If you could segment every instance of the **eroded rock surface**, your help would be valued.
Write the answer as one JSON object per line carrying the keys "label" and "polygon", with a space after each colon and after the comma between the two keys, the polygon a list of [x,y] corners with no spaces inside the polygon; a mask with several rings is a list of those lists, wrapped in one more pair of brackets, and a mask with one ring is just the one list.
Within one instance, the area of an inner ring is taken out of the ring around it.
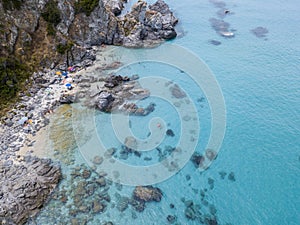
{"label": "eroded rock surface", "polygon": [[147,107],[143,108],[138,106],[133,100],[140,100],[146,98],[150,95],[150,91],[146,89],[141,88],[137,80],[138,78],[135,76],[130,77],[117,75],[112,75],[105,78],[103,87],[100,88],[98,92],[90,94],[86,104],[91,107],[94,107],[99,110],[105,112],[120,112],[133,115],[140,116],[145,116],[154,111],[155,107],[155,103],[150,103]]}
{"label": "eroded rock surface", "polygon": [[125,45],[123,46],[137,47],[154,44],[163,40],[174,38],[177,34],[174,28],[178,21],[164,1],[158,0],[155,4],[148,6],[146,2],[140,0],[132,7],[131,11],[123,16],[119,16],[124,6],[124,0],[101,0],[89,11],[84,11],[84,1],[67,0],[59,1],[47,0],[35,1],[32,0],[28,1],[22,1],[18,7],[13,6],[11,2],[7,3],[0,2],[0,53],[7,56],[13,54],[25,60],[31,59],[38,63],[43,67],[50,67],[54,60],[54,65],[63,61],[67,64],[75,64],[90,57],[87,51],[91,46],[104,44]]}
{"label": "eroded rock surface", "polygon": [[16,164],[8,165],[0,161],[0,222],[6,221],[10,221],[14,224],[22,224],[30,217],[35,215],[46,202],[50,194],[55,188],[61,177],[60,167],[52,163],[51,159],[41,159],[34,157],[26,157],[23,162]]}

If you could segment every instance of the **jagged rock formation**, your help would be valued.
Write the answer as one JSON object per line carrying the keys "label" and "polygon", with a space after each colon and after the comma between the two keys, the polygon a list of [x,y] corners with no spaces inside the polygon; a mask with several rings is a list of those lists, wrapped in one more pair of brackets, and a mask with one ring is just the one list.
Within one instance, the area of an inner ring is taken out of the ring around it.
{"label": "jagged rock formation", "polygon": [[156,202],[160,202],[162,198],[163,195],[161,190],[158,188],[157,188],[150,186],[136,186],[134,190],[132,196],[132,198],[130,202],[132,206],[136,211],[141,212],[145,209],[145,206],[147,202],[155,201]]}
{"label": "jagged rock formation", "polygon": [[150,95],[150,91],[142,88],[138,82],[138,76],[134,75],[130,77],[117,75],[112,75],[105,78],[103,87],[95,93],[93,91],[86,100],[86,105],[97,109],[104,112],[119,112],[139,116],[145,116],[154,111],[155,107],[155,103],[151,103],[145,108],[138,107],[136,103],[132,102],[132,100],[138,100],[146,98]]}
{"label": "jagged rock formation", "polygon": [[164,40],[176,37],[175,27],[177,20],[173,15],[168,6],[161,0],[148,7],[146,2],[139,0],[125,16],[118,16],[123,8],[124,0],[103,0],[97,1],[93,0],[87,1],[64,0],[60,1],[52,0],[39,0],[18,1],[18,5],[12,4],[2,0],[0,3],[0,54],[6,56],[13,54],[25,61],[30,61],[33,65],[37,65],[44,67],[54,66],[63,60],[67,64],[77,63],[89,56],[86,52],[86,48],[95,45],[108,44],[121,45],[133,47],[139,47]]}
{"label": "jagged rock formation", "polygon": [[4,163],[0,162],[0,224],[23,224],[30,216],[34,216],[44,204],[58,183],[61,177],[59,166],[53,164],[50,159],[39,159],[35,157],[26,157],[25,161],[18,164],[8,165]]}

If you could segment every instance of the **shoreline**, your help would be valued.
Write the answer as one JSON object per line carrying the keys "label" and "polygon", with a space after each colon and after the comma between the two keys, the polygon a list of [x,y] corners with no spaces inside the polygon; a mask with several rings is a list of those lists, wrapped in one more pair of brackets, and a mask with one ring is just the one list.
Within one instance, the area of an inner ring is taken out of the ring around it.
{"label": "shoreline", "polygon": [[[8,173],[17,173],[20,167],[25,167],[16,183],[32,183],[30,179],[47,180],[40,184],[40,188],[35,187],[31,191],[25,186],[21,193],[29,193],[33,192],[37,194],[34,198],[37,203],[42,205],[38,205],[37,210],[33,211],[26,208],[26,206],[20,211],[15,213],[11,216],[7,213],[12,211],[12,205],[4,203],[0,208],[0,219],[4,217],[5,219],[12,220],[18,224],[23,224],[25,220],[36,215],[45,207],[44,203],[53,199],[59,184],[66,178],[63,172],[63,168],[74,164],[75,159],[68,157],[74,153],[72,149],[74,143],[72,138],[73,132],[71,124],[72,120],[68,119],[72,110],[71,103],[79,102],[86,104],[85,100],[91,101],[93,104],[86,107],[95,107],[101,110],[96,102],[98,101],[102,91],[107,93],[114,92],[114,88],[104,87],[122,76],[115,76],[113,71],[123,65],[114,57],[110,57],[110,49],[115,46],[107,46],[92,49],[95,56],[95,60],[86,62],[86,64],[80,63],[80,67],[75,65],[78,69],[75,73],[69,73],[73,80],[72,84],[73,90],[67,90],[64,83],[59,79],[60,75],[56,74],[57,70],[50,70],[45,73],[38,72],[39,75],[50,80],[49,82],[42,84],[36,94],[30,97],[26,96],[19,102],[15,106],[9,113],[15,115],[9,118],[10,124],[0,124],[0,130],[2,134],[0,140],[2,142],[0,154],[0,168],[9,168]],[[136,108],[136,104],[132,104],[133,108],[125,108],[128,93],[132,91],[139,90],[138,94],[133,94],[133,96],[143,98],[147,90],[139,89],[134,89],[139,87],[135,76],[130,85],[124,81],[120,81],[115,88],[119,89],[123,89],[123,85],[128,87],[115,96],[117,100],[114,106],[116,108],[123,107],[123,112],[132,113],[130,110],[146,112],[143,108]],[[18,194],[20,190],[12,188],[7,192],[10,196],[4,196],[5,201],[13,201],[9,198],[12,195],[16,204],[27,205],[26,201],[33,201],[28,197],[19,199]],[[46,163],[45,168],[41,166],[42,171],[52,168],[49,173],[45,173],[46,177],[36,178],[30,173],[39,173],[39,168],[34,170],[36,163],[42,163]],[[9,187],[13,185],[19,188],[15,183],[16,178],[3,174],[2,178],[9,177],[4,180],[0,179],[0,183],[5,187]],[[26,116],[28,125],[20,124],[20,120]],[[40,196],[46,186],[49,190],[48,194]],[[98,72],[89,71],[89,67],[94,69]],[[109,182],[107,182],[106,188],[109,188]],[[4,206],[4,215],[1,211]],[[126,80],[130,78],[122,77]],[[54,171],[55,173],[48,175]],[[98,175],[103,179],[102,175]],[[7,146],[4,150],[3,147]]]}
{"label": "shoreline", "polygon": [[[48,70],[44,72],[35,72],[32,77],[42,82],[34,82],[28,90],[35,90],[31,96],[23,96],[3,118],[0,123],[0,173],[1,177],[0,182],[4,194],[0,206],[0,222],[12,222],[12,224],[24,224],[29,217],[33,217],[39,213],[41,209],[45,207],[45,203],[51,199],[51,195],[57,187],[63,177],[62,168],[63,163],[59,158],[54,157],[55,151],[51,147],[51,143],[49,130],[51,125],[51,120],[56,115],[56,111],[63,105],[68,105],[73,103],[69,100],[76,101],[77,96],[84,87],[84,83],[89,81],[84,79],[85,72],[87,71],[88,67],[94,64],[95,60],[87,60],[75,65],[76,71],[68,74],[73,88],[69,91],[62,81],[67,79],[61,79],[61,75],[55,73],[60,70]],[[96,51],[101,51],[101,47],[95,47],[91,52],[96,57]],[[18,211],[14,211],[17,204],[19,206]],[[67,95],[69,102],[64,102]],[[31,182],[36,182],[36,186]],[[23,120],[26,116],[26,121]]]}
{"label": "shoreline", "polygon": [[[0,125],[1,136],[0,139],[2,149],[0,157],[3,161],[3,155],[9,154],[9,157],[4,157],[6,161],[7,159],[16,157],[16,153],[22,153],[26,154],[26,149],[30,150],[35,147],[35,142],[40,142],[41,131],[45,132],[49,124],[51,116],[55,114],[55,110],[61,105],[64,96],[72,96],[74,101],[77,94],[80,90],[79,84],[81,83],[79,76],[83,76],[82,73],[86,68],[94,63],[94,60],[89,60],[73,66],[77,70],[73,73],[68,73],[68,78],[64,79],[72,78],[73,82],[69,80],[72,86],[72,90],[68,90],[63,82],[61,75],[55,74],[61,70],[55,69],[44,72],[37,72],[33,74],[33,77],[37,77],[29,90],[33,89],[31,96],[23,96],[20,92],[21,100],[15,104],[11,110],[7,112],[5,116],[3,116]],[[25,121],[31,121],[27,125],[21,121],[24,117],[28,119]],[[95,55],[96,48],[91,51]],[[48,80],[50,82],[43,83]],[[37,87],[40,90],[36,91]]]}
{"label": "shoreline", "polygon": [[[56,59],[50,60],[51,66],[48,61],[43,64],[47,68],[33,73],[28,80],[29,85],[27,90],[18,93],[18,101],[12,104],[11,108],[4,112],[0,119],[0,175],[1,193],[0,214],[0,222],[18,224],[24,224],[28,218],[33,217],[41,210],[63,177],[62,165],[66,163],[58,151],[74,147],[72,126],[68,126],[73,122],[69,119],[66,127],[64,113],[72,116],[72,111],[67,106],[65,112],[57,112],[62,104],[68,105],[89,98],[94,95],[89,107],[95,107],[104,112],[111,112],[112,108],[122,106],[123,112],[145,115],[153,110],[153,106],[145,109],[139,108],[134,104],[125,104],[126,97],[116,94],[116,100],[113,104],[114,99],[109,89],[119,85],[122,90],[122,82],[129,81],[129,77],[115,76],[106,72],[120,67],[119,62],[115,61],[99,66],[100,78],[91,73],[84,75],[87,68],[96,62],[96,53],[107,48],[102,44],[119,45],[130,47],[138,47],[155,46],[163,41],[175,38],[177,34],[174,28],[178,20],[165,2],[158,0],[155,4],[149,5],[144,1],[137,2],[128,13],[122,17],[117,17],[115,9],[122,11],[124,2],[116,1],[106,7],[102,1],[98,7],[94,7],[92,14],[88,15],[94,26],[90,26],[91,22],[83,19],[81,14],[72,17],[72,12],[76,13],[74,7],[70,8],[71,13],[61,20],[60,25],[68,29],[73,23],[80,31],[87,27],[89,35],[77,36],[77,32],[70,38],[79,44],[69,46],[69,38],[67,42],[62,35],[55,50],[62,55]],[[58,130],[59,136],[53,135],[57,130],[49,132],[51,128],[51,121],[56,114],[60,123]],[[40,16],[35,12],[28,11],[28,15],[36,15],[37,26],[33,29],[44,28],[39,21]],[[103,37],[95,32],[107,27],[105,21],[112,22],[105,31],[107,34]],[[143,92],[129,93],[133,96],[148,95],[148,91],[142,90]],[[47,46],[51,46],[47,39],[45,44],[39,52],[42,58],[45,54],[43,49]],[[99,91],[98,82],[105,82],[107,89]],[[65,10],[65,4],[56,6],[58,10],[69,12],[69,9]],[[127,94],[136,86],[132,85],[129,89],[121,91]],[[94,23],[99,15],[103,23]],[[165,24],[158,29],[155,23]],[[124,24],[128,19],[134,23]],[[70,63],[74,64],[71,69],[67,68]],[[66,50],[66,62],[61,62],[64,58]],[[69,61],[70,50],[72,55],[71,61]],[[98,47],[91,47],[97,42]],[[55,49],[53,44],[50,54]],[[58,153],[59,157],[51,157]],[[46,30],[40,29],[41,34]],[[102,91],[107,95],[101,96]],[[65,35],[65,31],[59,30]],[[106,74],[110,80],[106,80]],[[12,42],[15,46],[17,41]],[[134,25],[140,23],[138,27]],[[41,40],[39,44],[44,44]]]}

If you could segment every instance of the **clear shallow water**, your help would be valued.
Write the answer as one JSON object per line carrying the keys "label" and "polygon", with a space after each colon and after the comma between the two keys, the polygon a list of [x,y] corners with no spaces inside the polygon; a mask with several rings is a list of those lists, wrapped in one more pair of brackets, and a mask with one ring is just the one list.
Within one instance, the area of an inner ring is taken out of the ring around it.
{"label": "clear shallow water", "polygon": [[[179,224],[200,224],[196,221],[188,220],[184,214],[185,206],[181,198],[193,200],[195,204],[201,204],[201,213],[209,213],[209,209],[215,208],[218,224],[298,224],[300,220],[299,210],[300,206],[299,192],[300,188],[299,174],[300,170],[300,80],[299,76],[300,66],[300,33],[298,29],[300,20],[299,12],[300,3],[296,1],[245,1],[241,2],[231,1],[227,2],[227,6],[234,14],[227,16],[224,20],[230,23],[230,28],[236,29],[234,38],[228,39],[219,36],[211,27],[209,21],[211,17],[217,18],[216,12],[220,10],[208,1],[167,1],[180,20],[180,26],[184,31],[184,36],[170,42],[190,50],[200,57],[211,69],[219,83],[225,98],[227,114],[227,124],[226,135],[217,158],[209,169],[200,174],[190,162],[175,176],[164,182],[157,185],[164,193],[161,203],[148,203],[144,212],[136,213],[137,218],[133,220],[130,206],[123,214],[114,208],[109,210],[105,214],[93,215],[101,221],[111,220],[117,224],[167,224],[166,215],[176,215]],[[157,63],[134,64],[123,68],[119,72],[125,75],[138,74],[142,77],[151,75],[164,76],[179,83],[185,89],[195,103],[203,94],[200,89],[187,80],[187,76],[175,68]],[[133,134],[144,138],[149,133],[144,127],[152,116],[162,116],[175,133],[174,139],[166,137],[164,144],[174,145],[181,126],[177,122],[177,115],[173,108],[161,100],[151,98],[139,104],[146,105],[150,102],[155,102],[157,107],[153,114],[143,118],[131,117]],[[200,138],[197,149],[205,148],[210,131],[210,111],[207,101],[197,105],[201,125]],[[269,31],[265,38],[257,38],[249,31],[259,26],[266,27]],[[227,175],[223,180],[218,172],[234,173],[236,181],[230,181]],[[124,186],[120,194],[126,196],[131,196],[133,187]],[[120,143],[111,135],[113,139],[109,139],[108,147],[120,147]],[[100,123],[103,114],[95,118],[99,133],[105,124]],[[139,157],[131,155],[125,163],[139,163]],[[207,205],[201,198],[200,192],[206,188]],[[217,46],[210,44],[212,38],[223,43]],[[214,185],[211,190],[207,178],[214,179]],[[112,197],[117,190],[113,186],[110,190]],[[51,223],[46,217],[40,224]],[[174,209],[170,208],[169,203],[176,205]],[[95,219],[88,224],[98,224]],[[186,179],[188,174],[192,179]]]}

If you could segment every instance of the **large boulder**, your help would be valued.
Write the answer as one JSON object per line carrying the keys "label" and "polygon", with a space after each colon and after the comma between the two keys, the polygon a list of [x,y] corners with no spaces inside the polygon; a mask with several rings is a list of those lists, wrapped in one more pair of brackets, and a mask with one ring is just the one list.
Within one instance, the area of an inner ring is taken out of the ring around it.
{"label": "large boulder", "polygon": [[100,111],[109,111],[111,108],[111,104],[114,100],[114,98],[111,93],[105,92],[101,92],[99,96],[98,95],[97,106]]}

